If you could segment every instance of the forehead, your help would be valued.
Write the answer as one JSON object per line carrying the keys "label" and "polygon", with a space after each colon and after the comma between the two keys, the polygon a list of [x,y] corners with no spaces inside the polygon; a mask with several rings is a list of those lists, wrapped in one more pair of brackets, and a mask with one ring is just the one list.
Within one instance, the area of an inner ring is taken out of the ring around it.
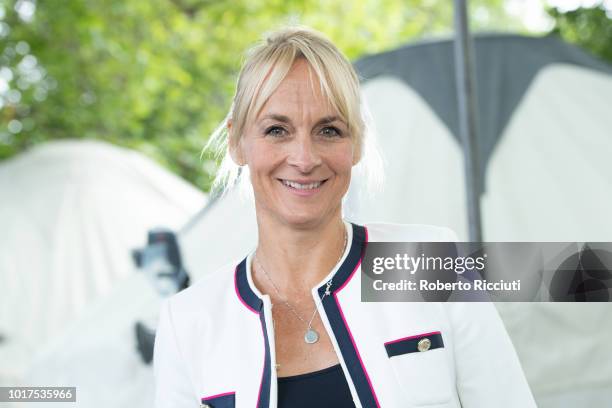
{"label": "forehead", "polygon": [[266,113],[272,111],[283,114],[300,113],[307,113],[313,116],[325,116],[336,114],[335,110],[328,99],[322,91],[319,79],[316,73],[305,59],[301,58],[294,62],[287,74],[275,90],[264,104],[258,116],[259,117]]}

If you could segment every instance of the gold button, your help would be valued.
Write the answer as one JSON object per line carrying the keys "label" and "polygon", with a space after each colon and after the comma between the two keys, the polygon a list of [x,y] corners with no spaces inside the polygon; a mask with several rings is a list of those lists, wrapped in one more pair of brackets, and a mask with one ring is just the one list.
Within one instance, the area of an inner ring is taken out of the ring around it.
{"label": "gold button", "polygon": [[417,347],[418,351],[423,352],[429,350],[431,346],[431,341],[427,338],[423,338],[418,342]]}

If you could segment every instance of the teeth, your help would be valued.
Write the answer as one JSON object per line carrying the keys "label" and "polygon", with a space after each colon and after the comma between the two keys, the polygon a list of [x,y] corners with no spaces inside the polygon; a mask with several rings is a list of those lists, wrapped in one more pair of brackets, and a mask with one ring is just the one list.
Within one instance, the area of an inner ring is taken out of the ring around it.
{"label": "teeth", "polygon": [[299,183],[286,180],[282,180],[282,183],[287,186],[297,189],[303,190],[310,189],[314,189],[319,187],[322,183],[323,182],[317,182],[306,184],[301,184]]}

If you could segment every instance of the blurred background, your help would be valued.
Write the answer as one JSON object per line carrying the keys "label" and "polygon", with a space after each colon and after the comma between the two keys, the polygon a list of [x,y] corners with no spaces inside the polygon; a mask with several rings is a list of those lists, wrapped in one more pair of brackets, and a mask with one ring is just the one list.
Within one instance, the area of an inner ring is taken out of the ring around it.
{"label": "blurred background", "polygon": [[[362,81],[386,175],[382,191],[370,195],[359,176],[352,184],[345,205],[347,218],[356,222],[428,223],[452,227],[463,241],[468,239],[463,156],[460,139],[453,47],[453,2],[446,0],[324,1],[84,0],[0,0],[0,329],[0,385],[77,385],[78,407],[131,407],[152,405],[151,351],[159,301],[209,272],[243,255],[255,245],[253,205],[233,191],[221,199],[208,193],[219,162],[209,153],[201,154],[206,141],[228,111],[244,51],[267,32],[284,24],[304,24],[326,33],[355,64]],[[474,37],[474,60],[478,114],[476,147],[483,236],[486,241],[612,241],[612,50],[612,2],[597,0],[470,0],[469,21]],[[607,407],[612,399],[612,320],[609,304],[509,303],[497,304],[540,407]]]}

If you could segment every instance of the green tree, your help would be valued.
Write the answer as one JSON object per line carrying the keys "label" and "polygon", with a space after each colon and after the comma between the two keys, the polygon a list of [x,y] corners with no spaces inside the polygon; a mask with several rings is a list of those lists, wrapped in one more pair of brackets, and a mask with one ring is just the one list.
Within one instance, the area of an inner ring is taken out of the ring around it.
{"label": "green tree", "polygon": [[[140,150],[204,190],[208,189],[216,164],[210,156],[200,160],[200,152],[211,132],[223,118],[229,105],[243,51],[266,31],[287,23],[307,24],[326,33],[351,58],[391,48],[423,36],[450,34],[452,30],[452,3],[447,0],[399,0],[348,2],[341,0],[240,0],[224,1],[202,0],[60,0],[0,0],[0,159],[9,157],[37,143],[52,139],[73,138],[99,139]],[[475,28],[497,28],[520,29],[520,23],[507,17],[503,10],[503,0],[472,0]]]}
{"label": "green tree", "polygon": [[559,35],[567,41],[574,43],[586,49],[590,52],[607,61],[612,63],[612,11],[607,10],[603,4],[590,8],[580,8],[571,11],[563,12],[555,8],[551,8],[546,11],[554,18],[555,25],[551,33]]}

